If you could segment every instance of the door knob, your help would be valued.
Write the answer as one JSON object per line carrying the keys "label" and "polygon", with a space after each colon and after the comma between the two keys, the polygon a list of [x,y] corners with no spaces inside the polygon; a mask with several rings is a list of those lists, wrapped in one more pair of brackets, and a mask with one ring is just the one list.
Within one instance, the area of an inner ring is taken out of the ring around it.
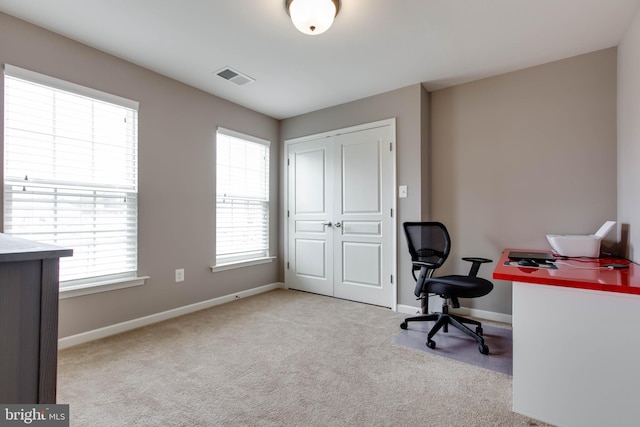
{"label": "door knob", "polygon": [[329,220],[329,222],[324,222],[323,225],[330,227],[332,226],[332,224]]}
{"label": "door knob", "polygon": [[335,227],[340,228],[342,226],[341,222],[336,222],[335,225]]}

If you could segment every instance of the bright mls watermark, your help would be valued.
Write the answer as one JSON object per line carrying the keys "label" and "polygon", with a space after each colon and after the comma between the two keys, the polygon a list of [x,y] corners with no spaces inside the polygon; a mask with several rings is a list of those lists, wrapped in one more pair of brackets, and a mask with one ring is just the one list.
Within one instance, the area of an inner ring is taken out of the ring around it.
{"label": "bright mls watermark", "polygon": [[27,426],[50,427],[69,427],[69,404],[0,404],[0,427],[11,426]]}

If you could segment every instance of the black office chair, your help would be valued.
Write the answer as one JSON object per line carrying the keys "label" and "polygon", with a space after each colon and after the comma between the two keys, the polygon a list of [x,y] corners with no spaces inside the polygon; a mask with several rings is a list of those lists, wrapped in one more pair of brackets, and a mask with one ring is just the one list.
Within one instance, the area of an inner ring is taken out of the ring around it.
{"label": "black office chair", "polygon": [[[474,298],[486,295],[493,289],[493,285],[490,281],[476,276],[481,264],[493,261],[485,258],[467,257],[461,259],[472,263],[468,276],[458,275],[450,275],[433,278],[434,271],[442,266],[450,254],[451,242],[450,236],[445,226],[439,222],[405,222],[403,225],[413,265],[412,273],[416,281],[415,294],[421,301],[422,315],[407,318],[399,325],[403,329],[407,329],[408,322],[421,321],[435,321],[436,323],[428,333],[426,345],[432,349],[436,349],[436,343],[431,339],[442,328],[444,332],[448,332],[448,325],[452,325],[479,342],[479,351],[483,354],[489,354],[489,348],[484,342],[482,327],[480,322],[449,313],[448,303],[449,299],[454,308],[460,308],[458,298]],[[435,294],[443,298],[442,313],[428,313],[428,300],[429,294]],[[466,324],[476,325],[475,332],[470,329]],[[419,271],[418,277],[414,274]]]}

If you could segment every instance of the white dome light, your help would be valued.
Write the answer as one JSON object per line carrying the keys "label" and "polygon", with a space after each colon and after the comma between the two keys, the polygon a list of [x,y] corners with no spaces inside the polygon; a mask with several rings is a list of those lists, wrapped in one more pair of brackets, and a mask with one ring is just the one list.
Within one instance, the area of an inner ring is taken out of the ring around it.
{"label": "white dome light", "polygon": [[330,28],[338,11],[339,5],[339,0],[286,0],[286,6],[288,11],[294,25],[300,32],[310,35],[317,35],[322,33]]}

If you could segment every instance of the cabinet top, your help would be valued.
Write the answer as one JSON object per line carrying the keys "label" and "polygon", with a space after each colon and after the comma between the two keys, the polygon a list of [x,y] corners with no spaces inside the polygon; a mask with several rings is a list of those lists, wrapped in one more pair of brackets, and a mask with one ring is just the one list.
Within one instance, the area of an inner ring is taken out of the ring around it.
{"label": "cabinet top", "polygon": [[26,261],[38,259],[45,259],[72,256],[74,250],[52,245],[24,239],[0,233],[0,262],[5,262]]}

